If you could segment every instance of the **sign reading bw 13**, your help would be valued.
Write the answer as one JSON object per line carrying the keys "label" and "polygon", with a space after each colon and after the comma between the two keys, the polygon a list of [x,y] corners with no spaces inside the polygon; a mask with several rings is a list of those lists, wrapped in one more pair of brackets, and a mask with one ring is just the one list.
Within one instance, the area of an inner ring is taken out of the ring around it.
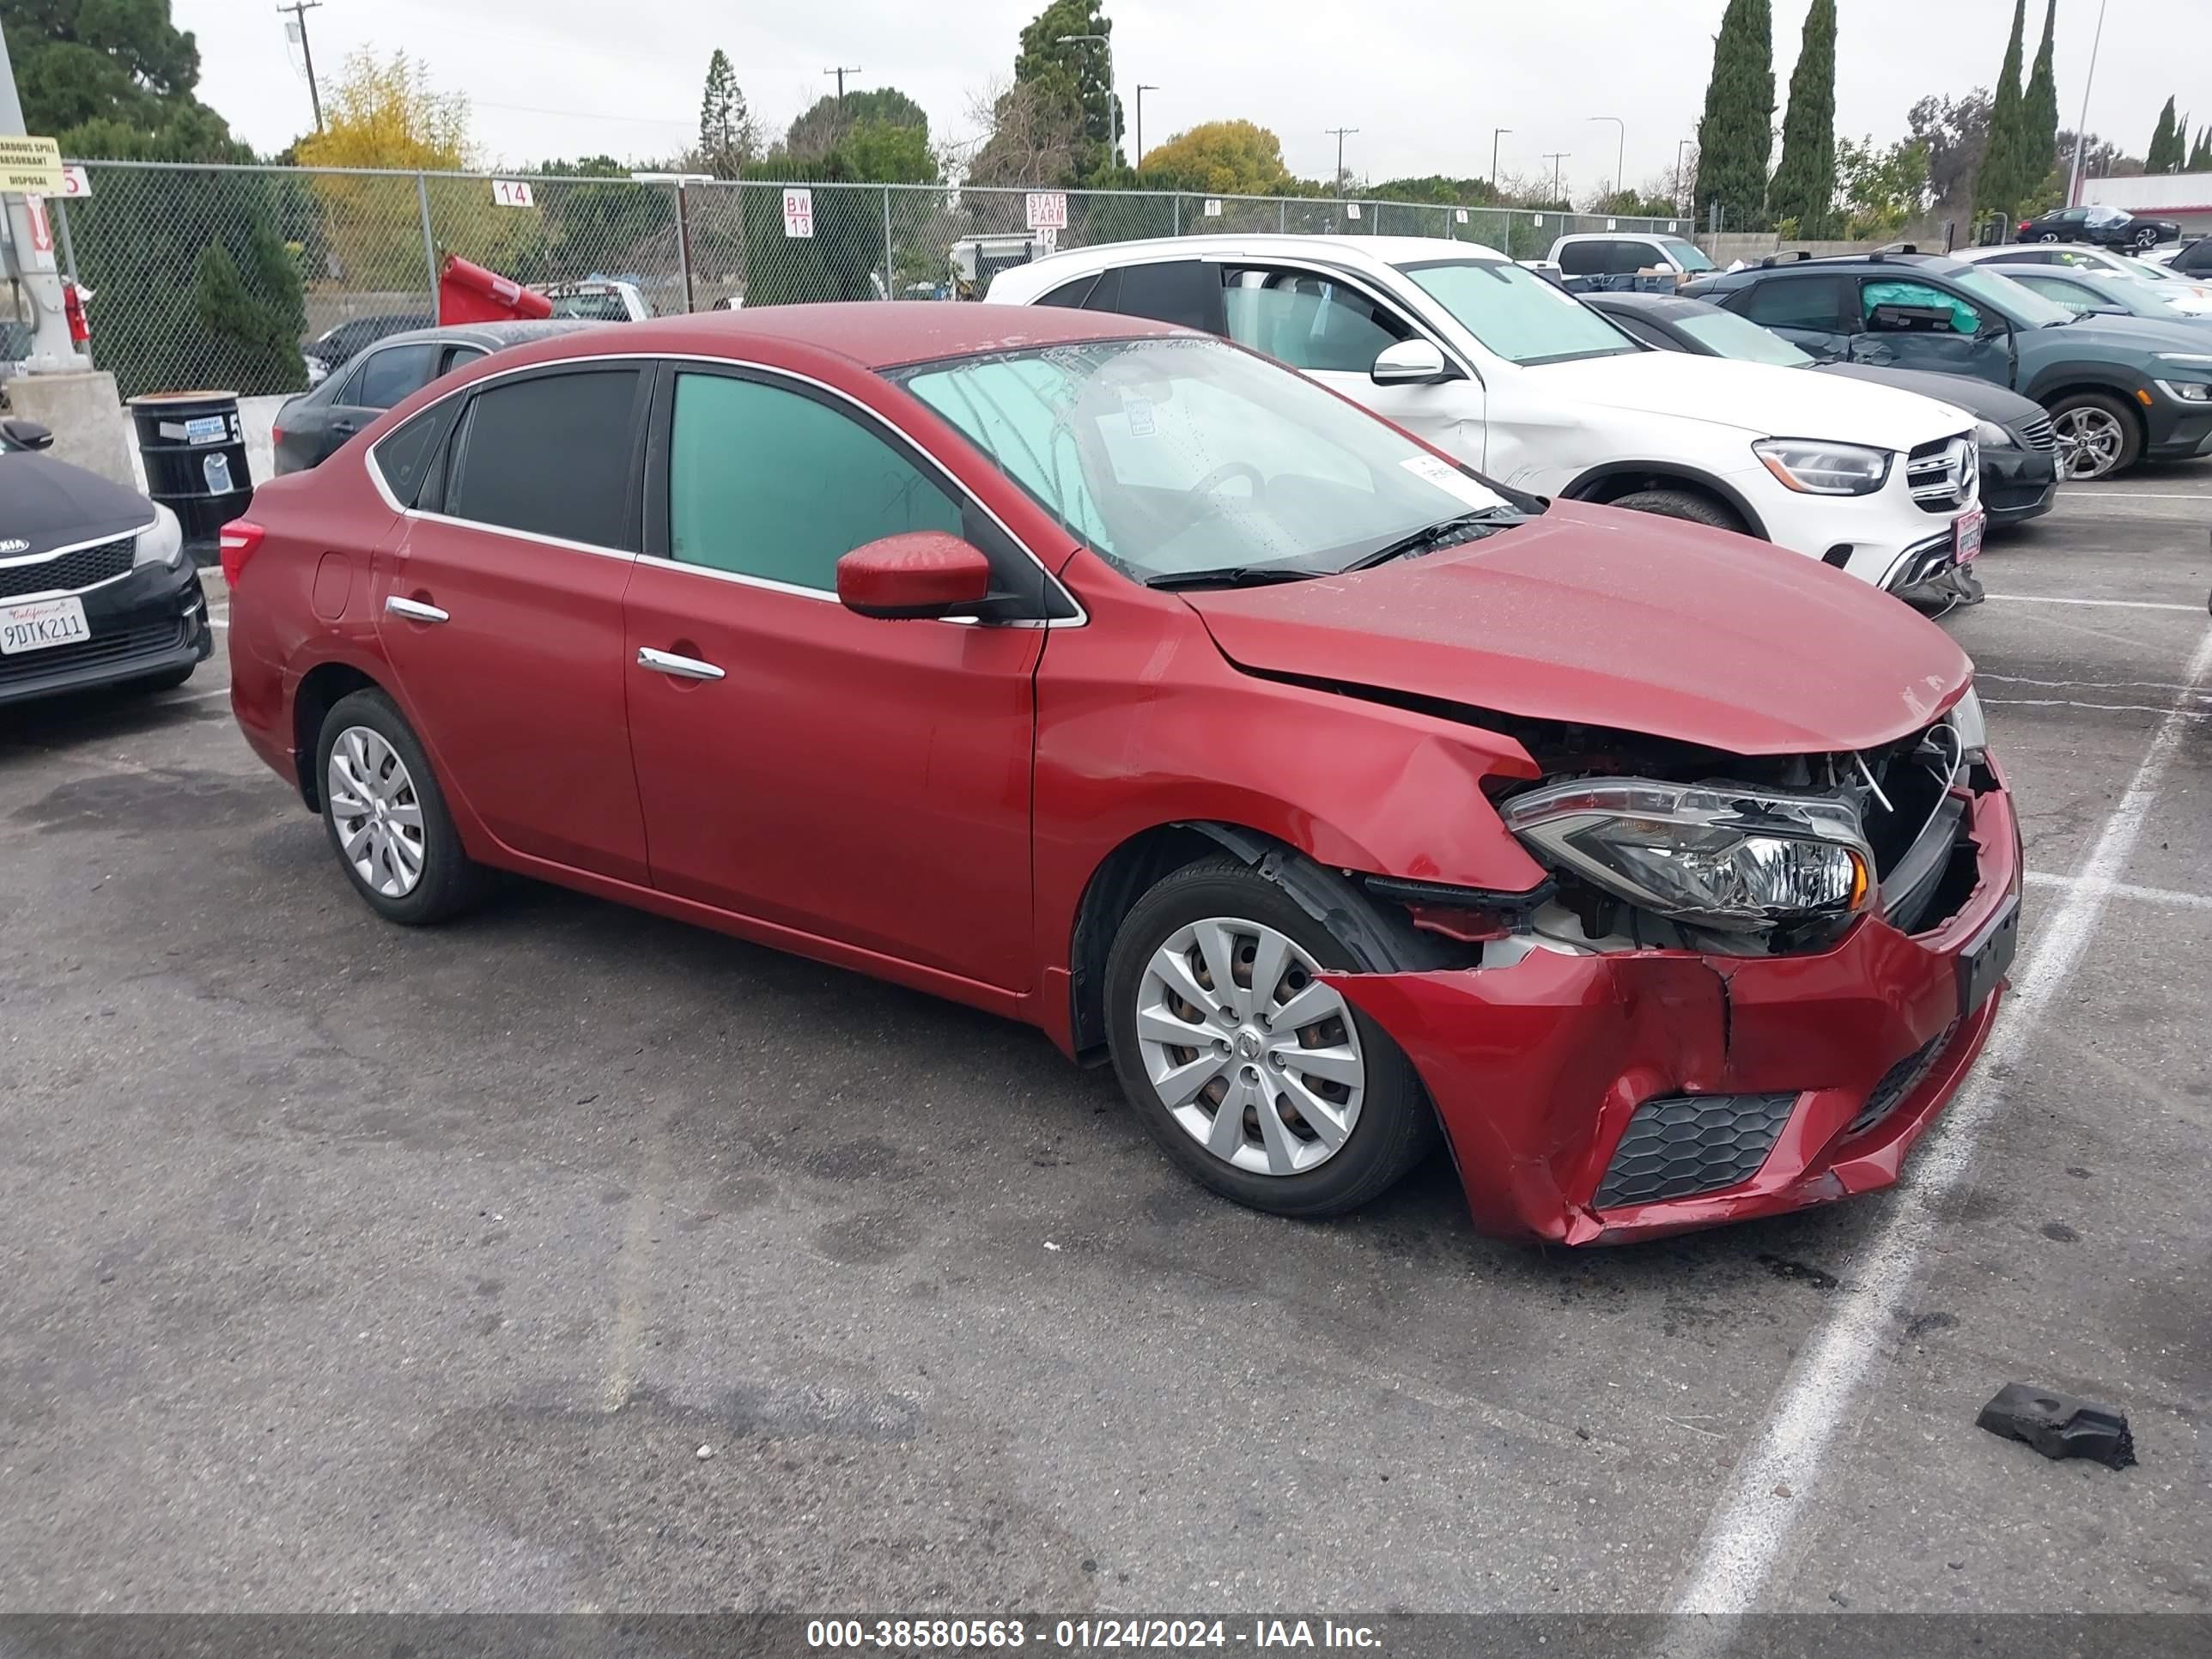
{"label": "sign reading bw 13", "polygon": [[1051,229],[1055,231],[1067,228],[1067,197],[1062,192],[1032,192],[1026,195],[1026,227],[1031,230]]}
{"label": "sign reading bw 13", "polygon": [[58,141],[52,137],[0,137],[0,194],[28,193],[60,196],[67,191]]}
{"label": "sign reading bw 13", "polygon": [[783,219],[787,238],[811,239],[814,234],[811,189],[786,189],[783,194]]}

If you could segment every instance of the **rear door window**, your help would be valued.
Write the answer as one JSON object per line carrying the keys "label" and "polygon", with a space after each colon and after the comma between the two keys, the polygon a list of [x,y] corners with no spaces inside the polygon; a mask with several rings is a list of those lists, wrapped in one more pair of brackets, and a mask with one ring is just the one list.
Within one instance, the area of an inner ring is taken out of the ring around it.
{"label": "rear door window", "polygon": [[1223,294],[1228,337],[1289,366],[1306,371],[1367,374],[1382,350],[1412,336],[1412,328],[1389,307],[1333,276],[1293,269],[1250,267],[1232,271]]}
{"label": "rear door window", "polygon": [[350,405],[375,410],[390,409],[434,379],[441,348],[434,342],[388,346],[368,353],[349,382],[343,401]]}
{"label": "rear door window", "polygon": [[638,547],[634,471],[643,428],[637,368],[627,367],[557,372],[495,383],[472,397],[460,431],[443,510],[449,515],[490,526],[631,552]]}
{"label": "rear door window", "polygon": [[1088,308],[1113,311],[1121,314],[1148,318],[1220,335],[1225,332],[1220,266],[1194,258],[1127,266],[1106,274],[1086,302]]}
{"label": "rear door window", "polygon": [[1590,240],[1570,243],[1561,249],[1558,263],[1564,276],[1581,276],[1600,274],[1605,268],[1606,250],[1610,245],[1601,240]]}
{"label": "rear door window", "polygon": [[1779,276],[1756,284],[1738,310],[1763,326],[1835,332],[1849,332],[1851,324],[1847,313],[1847,280],[1834,276]]}
{"label": "rear door window", "polygon": [[1864,281],[1861,285],[1861,313],[1874,329],[1906,332],[1948,332],[1971,337],[1979,332],[1982,315],[1975,307],[1948,290],[1926,283],[1882,279]]}

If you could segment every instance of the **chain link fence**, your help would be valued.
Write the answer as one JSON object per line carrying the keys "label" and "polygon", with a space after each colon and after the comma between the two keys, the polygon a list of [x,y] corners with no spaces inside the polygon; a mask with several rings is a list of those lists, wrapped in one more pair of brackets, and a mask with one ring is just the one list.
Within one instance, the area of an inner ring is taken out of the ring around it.
{"label": "chain link fence", "polygon": [[[56,204],[62,254],[70,276],[92,290],[92,355],[128,398],[149,391],[221,387],[251,395],[300,391],[308,381],[301,346],[350,321],[362,333],[427,324],[434,314],[437,266],[449,252],[533,286],[600,278],[633,283],[653,313],[810,301],[976,297],[996,271],[1056,247],[1222,232],[1441,237],[1483,245],[1516,259],[1541,257],[1557,236],[1577,231],[1690,232],[1691,222],[1370,200],[962,187],[541,177],[88,161],[89,193]],[[1065,217],[1048,232],[1030,224]]]}

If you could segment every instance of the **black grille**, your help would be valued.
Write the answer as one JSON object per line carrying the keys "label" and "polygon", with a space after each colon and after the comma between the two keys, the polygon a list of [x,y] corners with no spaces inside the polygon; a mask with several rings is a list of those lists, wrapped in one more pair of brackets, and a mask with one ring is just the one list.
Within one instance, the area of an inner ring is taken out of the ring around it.
{"label": "black grille", "polygon": [[0,566],[0,599],[9,599],[28,594],[78,591],[123,575],[131,568],[135,554],[135,537],[126,537],[89,547],[79,548],[52,558]]}
{"label": "black grille", "polygon": [[0,658],[0,687],[76,668],[122,662],[138,656],[155,654],[180,646],[187,636],[182,618],[100,635],[84,641]]}
{"label": "black grille", "polygon": [[2023,443],[2028,447],[2042,453],[2054,453],[2057,447],[2054,423],[2047,415],[2039,415],[2021,422],[2014,429]]}
{"label": "black grille", "polygon": [[1931,1040],[1893,1066],[1877,1083],[1863,1108],[1847,1127],[1846,1136],[1856,1136],[1878,1126],[1926,1079],[1958,1030],[1956,1020]]}
{"label": "black grille", "polygon": [[1763,1164],[1799,1098],[1793,1094],[1657,1097],[1641,1103],[1615,1150],[1594,1203],[1600,1209],[1685,1197],[1723,1189],[1749,1178]]}

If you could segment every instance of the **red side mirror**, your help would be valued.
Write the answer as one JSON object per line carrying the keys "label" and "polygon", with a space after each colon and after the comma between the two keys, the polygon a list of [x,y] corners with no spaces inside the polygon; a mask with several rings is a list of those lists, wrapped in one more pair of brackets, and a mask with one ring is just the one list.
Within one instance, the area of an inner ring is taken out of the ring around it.
{"label": "red side mirror", "polygon": [[915,532],[884,538],[845,554],[836,566],[836,592],[841,603],[859,615],[885,619],[928,619],[973,608],[988,597],[993,576],[988,560],[981,551],[958,537],[940,532]]}

